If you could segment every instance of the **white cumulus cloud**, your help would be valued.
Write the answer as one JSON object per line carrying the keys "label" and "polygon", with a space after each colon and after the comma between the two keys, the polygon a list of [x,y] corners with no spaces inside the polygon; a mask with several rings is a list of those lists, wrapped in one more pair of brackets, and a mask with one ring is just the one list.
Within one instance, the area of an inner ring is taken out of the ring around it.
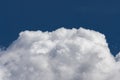
{"label": "white cumulus cloud", "polygon": [[104,35],[98,32],[91,30],[82,28],[78,29],[72,28],[74,29],[69,29],[61,28],[57,30],[52,32],[32,31],[25,31],[20,33],[19,38],[15,41],[5,50],[0,51],[0,80],[119,80],[120,78],[120,54],[119,54],[115,57],[111,54],[107,43]]}

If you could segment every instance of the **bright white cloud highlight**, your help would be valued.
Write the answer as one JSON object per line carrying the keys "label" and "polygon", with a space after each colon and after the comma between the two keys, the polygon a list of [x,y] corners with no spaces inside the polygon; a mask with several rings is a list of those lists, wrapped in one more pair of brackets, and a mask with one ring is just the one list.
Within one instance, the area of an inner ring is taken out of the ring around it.
{"label": "bright white cloud highlight", "polygon": [[106,42],[105,37],[104,35],[100,33],[95,31],[82,28],[78,29],[69,29],[61,28],[57,30],[52,32],[32,31],[27,31],[21,32],[19,38],[10,45],[7,50],[3,51],[0,52],[0,80],[119,80],[120,78],[120,58],[119,54],[115,59],[111,54],[110,51]]}

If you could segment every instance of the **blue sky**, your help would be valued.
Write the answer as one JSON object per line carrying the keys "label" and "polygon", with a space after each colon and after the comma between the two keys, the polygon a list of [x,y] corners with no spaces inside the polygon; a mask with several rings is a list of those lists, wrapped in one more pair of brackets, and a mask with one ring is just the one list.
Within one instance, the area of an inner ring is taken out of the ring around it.
{"label": "blue sky", "polygon": [[1,9],[0,16],[0,45],[3,46],[7,47],[9,45],[15,40],[17,39],[19,31],[20,32],[26,30],[35,30],[50,31],[54,30],[60,27],[73,28],[73,27],[78,28],[81,26],[82,26],[85,28],[92,29],[100,32],[106,35],[107,40],[112,53],[115,55],[116,54],[120,51],[120,36],[119,38],[120,30],[119,32],[120,26],[120,1],[114,0],[108,0],[110,1],[104,0],[60,0],[3,0],[5,1],[0,1],[0,11]]}

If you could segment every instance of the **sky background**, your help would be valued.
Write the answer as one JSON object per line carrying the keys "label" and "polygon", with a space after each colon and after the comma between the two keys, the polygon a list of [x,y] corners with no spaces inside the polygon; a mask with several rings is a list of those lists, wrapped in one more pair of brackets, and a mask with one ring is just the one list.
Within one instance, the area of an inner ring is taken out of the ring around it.
{"label": "sky background", "polygon": [[120,32],[120,1],[114,0],[108,0],[110,1],[104,0],[60,0],[1,0],[0,3],[0,43],[1,47],[5,47],[9,46],[12,42],[18,38],[19,31],[20,32],[26,30],[37,30],[48,31],[52,31],[58,28],[62,27],[71,28],[75,27],[76,28],[82,27],[95,30],[105,34],[108,43],[112,53],[115,55],[116,54],[120,51],[120,36],[119,38]]}

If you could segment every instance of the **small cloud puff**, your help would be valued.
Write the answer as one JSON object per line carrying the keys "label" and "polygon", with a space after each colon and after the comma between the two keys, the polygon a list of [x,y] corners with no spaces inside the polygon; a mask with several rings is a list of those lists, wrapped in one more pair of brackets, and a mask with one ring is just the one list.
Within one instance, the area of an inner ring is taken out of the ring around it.
{"label": "small cloud puff", "polygon": [[0,51],[0,80],[119,80],[120,78],[120,61],[119,54],[115,59],[111,54],[107,43],[104,35],[100,33],[95,31],[82,28],[78,29],[72,28],[74,29],[69,29],[61,28],[57,30],[52,32],[32,31],[27,31],[21,32],[19,38],[15,41],[5,50]]}

